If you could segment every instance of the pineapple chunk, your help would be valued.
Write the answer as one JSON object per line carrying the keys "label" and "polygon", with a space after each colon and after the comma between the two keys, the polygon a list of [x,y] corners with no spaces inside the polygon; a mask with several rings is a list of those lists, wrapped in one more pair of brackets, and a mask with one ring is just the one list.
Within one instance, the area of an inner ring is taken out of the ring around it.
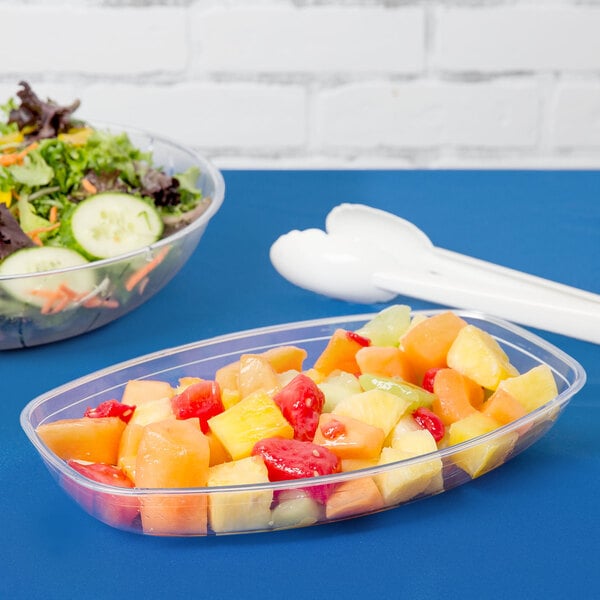
{"label": "pineapple chunk", "polygon": [[[441,458],[433,458],[426,461],[414,464],[402,465],[394,469],[377,474],[374,478],[382,494],[386,505],[393,505],[407,501],[424,492],[433,493],[443,490],[442,467]],[[432,435],[425,430],[407,432],[395,438],[393,447],[383,447],[379,463],[381,465],[390,463],[437,451],[437,445]]]}
{"label": "pineapple chunk", "polygon": [[163,397],[143,403],[137,406],[129,423],[144,426],[154,423],[170,419],[175,419],[175,415],[173,412],[170,397]]}
{"label": "pineapple chunk", "polygon": [[544,364],[538,366],[521,375],[501,382],[499,387],[512,396],[523,405],[529,413],[550,401],[558,395],[558,391],[556,383],[550,367]]}
{"label": "pineapple chunk", "polygon": [[129,423],[125,428],[121,437],[118,456],[117,466],[119,466],[132,481],[135,481],[135,468],[138,450],[142,437],[144,429],[142,425]]}
{"label": "pineapple chunk", "polygon": [[[474,478],[478,477],[502,464],[514,446],[519,434],[513,431],[489,441],[483,441],[472,447],[451,455],[451,459],[455,464]],[[501,426],[497,421],[479,412],[475,412],[452,424],[449,429],[448,436],[450,446],[458,444],[493,431]]]}
{"label": "pineapple chunk", "polygon": [[471,379],[486,389],[495,390],[501,381],[519,374],[515,367],[511,364],[509,359],[496,340],[488,333],[473,325],[467,325],[460,330],[449,350],[447,356],[448,366],[458,371],[465,376]]}
{"label": "pineapple chunk", "polygon": [[284,417],[278,407],[269,395],[262,390],[258,390],[223,412],[211,418],[208,422],[210,429],[223,445],[234,461],[249,456],[255,443],[264,438],[278,436],[290,439],[294,438],[294,431],[292,427]]}
{"label": "pineapple chunk", "polygon": [[243,398],[258,390],[262,390],[270,395],[274,394],[279,388],[279,381],[276,372],[267,359],[260,355],[252,354],[245,354],[240,357],[238,382],[240,397]]}
{"label": "pineapple chunk", "polygon": [[372,389],[349,397],[339,402],[331,414],[347,416],[383,430],[386,437],[412,403],[407,400],[389,392],[377,389]]}
{"label": "pineapple chunk", "polygon": [[166,382],[158,380],[131,380],[126,384],[121,401],[124,404],[139,407],[143,404],[166,397],[169,398],[175,393],[172,387]]}
{"label": "pineapple chunk", "polygon": [[[211,528],[217,533],[253,530],[260,530],[268,528],[271,521],[271,505],[273,498],[273,490],[254,490],[234,492],[214,492],[209,495],[209,520]],[[251,456],[242,459],[213,466],[209,470],[207,486],[211,487],[237,485],[268,482],[268,472],[261,457]]]}

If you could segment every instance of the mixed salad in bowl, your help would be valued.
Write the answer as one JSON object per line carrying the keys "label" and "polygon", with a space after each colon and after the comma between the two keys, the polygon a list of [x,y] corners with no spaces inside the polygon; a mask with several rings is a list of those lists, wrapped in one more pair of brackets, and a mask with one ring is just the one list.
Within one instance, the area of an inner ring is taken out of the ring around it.
{"label": "mixed salad in bowl", "polygon": [[[73,309],[98,309],[125,312],[141,302],[129,296],[134,292],[143,297],[146,286],[151,294],[164,284],[166,276],[158,277],[154,271],[170,256],[169,279],[183,263],[197,242],[206,224],[222,200],[224,186],[217,170],[193,152],[152,135],[121,128],[116,131],[77,119],[74,115],[80,103],[76,101],[66,106],[38,97],[27,82],[21,82],[17,94],[0,107],[0,349],[45,343],[24,331],[34,320],[37,331],[50,329],[74,318]],[[86,314],[84,331],[120,316],[116,314],[103,318]],[[182,250],[177,242],[186,239],[189,232],[193,241]],[[60,313],[61,320],[39,319]],[[155,283],[154,289],[149,284],[151,272]],[[15,319],[20,330],[15,333]]]}

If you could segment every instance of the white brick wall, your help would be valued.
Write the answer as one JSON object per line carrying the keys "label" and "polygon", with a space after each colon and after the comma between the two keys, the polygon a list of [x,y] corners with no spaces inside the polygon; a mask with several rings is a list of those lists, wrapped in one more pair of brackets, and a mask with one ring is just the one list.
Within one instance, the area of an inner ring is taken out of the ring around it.
{"label": "white brick wall", "polygon": [[68,104],[75,98],[82,99],[81,116],[147,128],[195,147],[223,167],[543,168],[600,168],[600,0],[31,0],[0,0],[0,100],[16,93],[19,79],[28,80],[40,94]]}

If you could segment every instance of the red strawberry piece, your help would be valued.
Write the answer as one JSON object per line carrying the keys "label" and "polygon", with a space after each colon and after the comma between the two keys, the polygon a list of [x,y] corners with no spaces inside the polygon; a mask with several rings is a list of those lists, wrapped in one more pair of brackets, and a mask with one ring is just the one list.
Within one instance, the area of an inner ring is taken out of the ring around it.
{"label": "red strawberry piece", "polygon": [[274,400],[280,409],[283,415],[294,429],[294,439],[302,441],[311,441],[314,437],[325,399],[324,395],[313,380],[304,374],[298,374],[274,396]]}
{"label": "red strawberry piece", "polygon": [[370,339],[355,332],[351,331],[347,331],[346,334],[349,339],[354,341],[360,345],[366,347],[371,345],[371,341]]}
{"label": "red strawberry piece", "polygon": [[[279,437],[264,438],[255,444],[252,454],[262,457],[267,469],[270,481],[279,481],[303,479],[327,475],[339,472],[341,467],[339,458],[325,447],[306,441],[292,440]],[[327,485],[318,485],[305,488],[308,493],[319,502],[325,502],[333,490],[333,484]]]}
{"label": "red strawberry piece", "polygon": [[83,415],[86,417],[93,418],[110,417],[117,416],[127,424],[132,417],[136,407],[123,404],[114,399],[111,399],[103,402],[94,408],[88,407]]}
{"label": "red strawberry piece", "polygon": [[200,426],[203,433],[207,433],[209,430],[208,420],[212,417],[224,411],[224,407],[221,398],[220,389],[217,381],[205,380],[201,380],[185,388],[182,392],[171,399],[171,405],[176,418],[182,420],[193,418],[198,418],[200,422]]}
{"label": "red strawberry piece", "polygon": [[432,435],[437,443],[445,436],[445,426],[439,416],[432,411],[424,407],[420,407],[412,413],[413,418],[422,429],[427,429]]}

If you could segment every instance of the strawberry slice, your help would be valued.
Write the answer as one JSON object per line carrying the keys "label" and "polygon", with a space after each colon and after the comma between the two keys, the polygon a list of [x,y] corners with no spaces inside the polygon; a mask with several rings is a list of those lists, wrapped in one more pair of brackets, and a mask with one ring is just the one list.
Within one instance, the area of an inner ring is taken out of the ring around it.
{"label": "strawberry slice", "polygon": [[224,407],[221,399],[220,388],[216,381],[206,380],[201,380],[185,388],[182,392],[171,399],[171,403],[172,409],[177,419],[183,420],[191,418],[198,418],[202,432],[206,434],[209,430],[208,420],[212,417],[224,411]]}
{"label": "strawberry slice", "polygon": [[132,417],[136,407],[124,404],[115,399],[111,399],[103,402],[94,408],[88,407],[83,416],[90,418],[95,418],[110,417],[117,416],[127,424]]}
{"label": "strawberry slice", "polygon": [[[264,438],[255,444],[252,454],[262,457],[267,469],[270,481],[280,481],[310,478],[339,472],[341,468],[340,459],[328,449],[308,441],[303,441],[278,437]],[[334,484],[307,487],[306,491],[317,501],[324,503],[332,492]]]}
{"label": "strawberry slice", "polygon": [[302,441],[311,441],[314,437],[320,416],[325,400],[324,394],[310,377],[303,374],[298,374],[274,396],[274,400],[285,418],[294,429],[294,439]]}

